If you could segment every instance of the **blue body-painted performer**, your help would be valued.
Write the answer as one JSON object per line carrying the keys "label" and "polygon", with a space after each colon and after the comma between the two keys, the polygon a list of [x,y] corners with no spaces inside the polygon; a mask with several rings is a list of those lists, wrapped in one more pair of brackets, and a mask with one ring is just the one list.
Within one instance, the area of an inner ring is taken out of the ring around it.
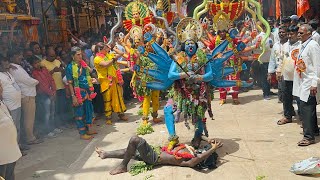
{"label": "blue body-painted performer", "polygon": [[71,93],[74,109],[74,117],[78,130],[79,130],[80,138],[86,140],[93,138],[92,134],[97,134],[97,132],[92,129],[93,108],[92,101],[95,98],[96,94],[94,91],[90,74],[90,69],[87,65],[82,59],[82,54],[81,49],[77,47],[72,47],[71,52],[73,59],[66,69],[66,75]]}
{"label": "blue body-painted performer", "polygon": [[176,111],[176,107],[172,98],[168,99],[167,103],[164,108],[164,112],[165,122],[169,135],[169,139],[168,137],[169,142],[168,149],[172,149],[173,148],[172,146],[176,144],[178,140],[179,137],[176,135],[175,126],[175,121],[174,112]]}
{"label": "blue body-painted performer", "polygon": [[[224,51],[230,41],[227,40],[222,43],[210,54],[206,54],[202,49],[198,49],[197,42],[202,35],[202,28],[199,22],[191,18],[186,18],[181,20],[177,27],[177,38],[182,44],[181,52],[177,54],[175,61],[170,57],[165,50],[158,45],[152,38],[151,34],[147,33],[144,36],[146,41],[149,41],[156,54],[146,52],[142,46],[137,49],[143,54],[151,59],[158,66],[158,70],[149,70],[147,73],[156,80],[146,84],[146,87],[162,90],[167,90],[173,83],[178,96],[178,109],[180,109],[180,113],[184,111],[184,116],[187,128],[188,126],[187,119],[191,118],[196,128],[194,139],[200,141],[203,132],[207,136],[205,112],[210,108],[210,101],[209,94],[211,93],[209,88],[210,86],[219,87],[228,87],[231,85],[247,86],[251,85],[245,82],[223,80],[223,77],[235,71],[235,69],[223,68],[223,63],[229,59],[233,54],[245,48],[244,43],[239,42],[236,49],[229,51]],[[173,136],[170,133],[170,137],[177,137],[169,139],[170,148],[174,147],[178,142],[177,136]],[[171,120],[172,118],[165,117],[167,127],[175,125]],[[237,31],[233,29],[230,33],[230,38],[235,38]],[[136,70],[140,71],[140,67],[136,66]]]}

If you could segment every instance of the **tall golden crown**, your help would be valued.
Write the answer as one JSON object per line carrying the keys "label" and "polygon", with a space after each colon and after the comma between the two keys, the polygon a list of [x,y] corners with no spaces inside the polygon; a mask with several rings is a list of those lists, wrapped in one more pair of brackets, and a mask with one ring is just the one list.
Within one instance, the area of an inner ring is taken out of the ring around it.
{"label": "tall golden crown", "polygon": [[135,3],[132,5],[132,13],[134,13],[138,12],[139,13],[140,12],[138,3],[137,2],[133,2]]}
{"label": "tall golden crown", "polygon": [[201,38],[203,30],[201,25],[200,22],[194,19],[188,17],[183,19],[182,19],[177,26],[177,37],[179,40],[182,43],[188,40],[192,40],[195,42],[196,42]]}
{"label": "tall golden crown", "polygon": [[216,31],[221,30],[227,30],[234,20],[238,19],[242,14],[244,10],[245,6],[245,1],[243,0],[237,0],[239,1],[231,0],[214,0],[216,1],[209,2],[209,14],[213,16],[213,26]]}
{"label": "tall golden crown", "polygon": [[161,10],[163,10],[164,9],[163,2],[162,0],[158,0],[157,2],[156,9]]}
{"label": "tall golden crown", "polygon": [[171,4],[170,0],[151,0],[151,4],[156,4],[156,8],[157,10],[161,10],[165,12],[170,12],[171,10]]}
{"label": "tall golden crown", "polygon": [[139,13],[141,18],[144,18],[149,16],[149,11],[148,6],[144,3],[138,1],[135,1],[131,2],[126,6],[124,14],[126,19],[128,20],[130,19],[131,21],[133,14],[134,13],[138,12]]}
{"label": "tall golden crown", "polygon": [[197,41],[197,37],[196,28],[194,24],[191,24],[189,21],[189,23],[185,29],[182,34],[182,39],[188,40],[192,40]]}

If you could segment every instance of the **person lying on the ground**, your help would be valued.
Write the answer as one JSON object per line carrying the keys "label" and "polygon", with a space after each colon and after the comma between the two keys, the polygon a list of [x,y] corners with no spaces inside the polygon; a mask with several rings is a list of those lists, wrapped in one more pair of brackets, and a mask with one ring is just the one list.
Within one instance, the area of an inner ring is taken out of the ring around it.
{"label": "person lying on the ground", "polygon": [[185,144],[179,144],[171,151],[167,151],[166,147],[163,147],[159,154],[156,150],[147,143],[145,139],[137,136],[133,136],[130,140],[127,148],[113,151],[105,151],[101,149],[96,147],[96,151],[101,159],[112,158],[116,158],[123,159],[120,165],[111,171],[110,172],[111,175],[114,175],[127,172],[127,165],[131,159],[143,160],[146,164],[155,165],[170,165],[194,168],[205,164],[206,167],[211,169],[215,168],[215,165],[217,157],[215,150],[221,147],[222,143],[215,140],[207,139],[207,145],[202,149],[195,150],[192,146],[189,146]]}

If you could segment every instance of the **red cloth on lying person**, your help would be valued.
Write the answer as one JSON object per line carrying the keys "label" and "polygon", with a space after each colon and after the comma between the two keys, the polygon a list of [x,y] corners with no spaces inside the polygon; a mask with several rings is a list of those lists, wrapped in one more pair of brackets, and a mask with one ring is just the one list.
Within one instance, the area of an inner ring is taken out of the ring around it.
{"label": "red cloth on lying person", "polygon": [[194,155],[189,152],[178,152],[181,150],[187,147],[186,146],[185,144],[178,144],[176,147],[178,148],[174,150],[168,151],[168,147],[166,146],[162,147],[162,151],[167,153],[171,155],[174,155],[176,159],[191,159],[195,157]]}

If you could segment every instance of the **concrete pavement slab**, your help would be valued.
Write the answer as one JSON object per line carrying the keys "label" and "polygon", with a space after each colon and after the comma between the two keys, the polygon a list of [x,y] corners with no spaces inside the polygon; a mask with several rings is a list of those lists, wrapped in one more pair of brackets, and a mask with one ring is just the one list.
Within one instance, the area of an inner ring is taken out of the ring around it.
{"label": "concrete pavement slab", "polygon": [[[126,147],[130,137],[135,134],[136,129],[140,122],[137,114],[140,104],[130,103],[128,110],[129,122],[116,121],[116,115],[112,115],[115,123],[111,126],[105,125],[103,119],[98,120],[95,126],[99,134],[91,141],[80,140],[76,129],[67,129],[56,138],[46,140],[41,144],[32,146],[27,156],[21,158],[18,162],[16,168],[16,180],[99,180],[114,179],[118,180],[135,179],[140,180],[152,176],[148,179],[171,180],[182,179],[191,180],[204,179],[227,180],[251,180],[265,176],[264,180],[295,180],[314,179],[316,178],[293,175],[289,170],[294,163],[312,156],[320,156],[320,143],[307,147],[298,147],[297,142],[302,139],[301,130],[298,121],[281,126],[276,125],[277,120],[282,117],[282,104],[277,103],[277,98],[273,96],[271,101],[263,101],[261,90],[253,90],[240,94],[240,105],[231,105],[231,96],[225,105],[219,106],[219,100],[215,99],[212,104],[215,120],[208,119],[207,123],[210,136],[221,140],[225,145],[217,151],[219,155],[219,165],[216,170],[205,172],[200,172],[189,168],[168,166],[156,168],[148,172],[133,176],[128,173],[112,176],[108,172],[122,161],[118,159],[109,159],[101,160],[93,150],[97,146],[105,150],[114,150]],[[162,123],[154,125],[154,133],[143,136],[151,145],[166,145],[168,136],[165,125]],[[182,121],[176,124],[176,132],[180,137],[180,142],[187,143],[192,139],[194,131],[186,128]],[[163,110],[158,113],[163,116]],[[219,97],[216,92],[215,97]],[[135,163],[131,160],[130,164]]]}

